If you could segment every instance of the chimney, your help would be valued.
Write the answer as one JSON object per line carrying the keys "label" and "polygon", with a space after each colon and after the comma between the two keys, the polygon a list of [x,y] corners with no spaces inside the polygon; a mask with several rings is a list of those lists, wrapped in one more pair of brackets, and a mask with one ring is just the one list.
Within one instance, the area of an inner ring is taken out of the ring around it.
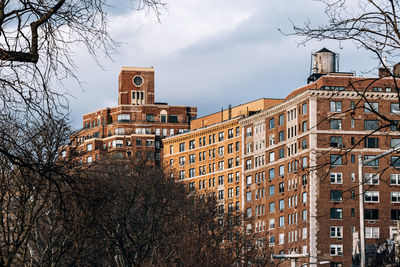
{"label": "chimney", "polygon": [[229,110],[228,113],[229,111],[228,117],[229,115],[229,121],[232,117],[232,111],[231,104],[229,104]]}

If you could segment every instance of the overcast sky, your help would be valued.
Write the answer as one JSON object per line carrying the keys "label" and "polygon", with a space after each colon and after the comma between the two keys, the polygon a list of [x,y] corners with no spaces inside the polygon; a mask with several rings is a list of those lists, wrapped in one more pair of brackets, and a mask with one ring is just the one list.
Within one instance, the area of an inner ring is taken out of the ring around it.
{"label": "overcast sky", "polygon": [[298,39],[282,35],[278,30],[290,31],[292,21],[300,26],[307,18],[316,24],[324,22],[323,8],[319,3],[311,0],[168,0],[167,10],[161,10],[160,23],[152,12],[140,12],[129,9],[127,4],[113,9],[109,18],[110,32],[115,40],[123,42],[117,53],[113,57],[113,61],[100,58],[101,68],[82,50],[75,51],[75,60],[78,67],[78,75],[83,84],[83,90],[74,82],[67,83],[68,90],[74,97],[71,102],[73,128],[81,127],[83,114],[102,108],[116,106],[118,97],[118,74],[122,66],[155,67],[155,83],[156,101],[177,105],[198,106],[198,117],[226,108],[230,104],[237,105],[263,97],[272,98],[283,98],[293,90],[304,85],[309,74],[311,53],[325,47],[340,54],[340,71],[355,71],[359,75],[363,75],[377,64],[364,50],[357,50],[353,43],[342,43],[342,48],[336,42],[314,42],[300,47]]}

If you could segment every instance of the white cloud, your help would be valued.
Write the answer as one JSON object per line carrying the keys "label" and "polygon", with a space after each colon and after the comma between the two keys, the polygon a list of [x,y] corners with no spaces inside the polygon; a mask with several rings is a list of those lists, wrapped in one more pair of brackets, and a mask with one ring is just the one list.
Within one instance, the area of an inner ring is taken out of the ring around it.
{"label": "white cloud", "polygon": [[291,26],[289,18],[299,25],[308,18],[318,24],[325,20],[320,3],[310,0],[200,0],[168,0],[168,12],[163,12],[160,24],[153,14],[135,11],[115,14],[110,18],[110,31],[115,39],[124,42],[113,62],[101,60],[106,70],[99,69],[82,50],[77,52],[77,63],[80,67],[79,77],[86,82],[84,92],[79,91],[75,94],[77,99],[72,101],[74,125],[80,126],[82,114],[101,108],[117,104],[117,88],[118,72],[122,66],[154,66],[156,70],[156,100],[173,104],[197,106],[200,115],[218,111],[221,106],[235,105],[263,97],[283,98],[294,89],[305,84],[306,79],[309,74],[311,52],[326,46],[333,51],[341,53],[341,71],[370,70],[371,62],[362,51],[355,51],[354,44],[346,43],[341,51],[336,42],[313,42],[305,46],[298,46],[295,38],[285,36],[278,32],[277,27],[289,32]]}

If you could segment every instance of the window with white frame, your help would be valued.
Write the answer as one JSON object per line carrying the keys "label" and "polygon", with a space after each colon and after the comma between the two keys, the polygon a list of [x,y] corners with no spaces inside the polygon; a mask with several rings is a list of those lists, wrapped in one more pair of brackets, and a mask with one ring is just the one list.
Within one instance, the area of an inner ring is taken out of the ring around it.
{"label": "window with white frame", "polygon": [[284,176],[284,165],[280,165],[279,168],[279,176]]}
{"label": "window with white frame", "polygon": [[390,184],[393,185],[400,185],[400,174],[391,174],[390,177]]}
{"label": "window with white frame", "polygon": [[307,239],[308,235],[308,233],[306,232],[308,232],[306,227],[302,228],[302,237],[303,239]]}
{"label": "window with white frame", "polygon": [[246,176],[246,184],[247,186],[251,185],[252,181],[252,176],[250,175],[248,176]]}
{"label": "window with white frame", "polygon": [[269,229],[274,229],[275,227],[275,219],[269,219]]}
{"label": "window with white frame", "polygon": [[342,173],[330,173],[330,183],[333,184],[342,184]]}
{"label": "window with white frame", "polygon": [[285,235],[286,234],[282,233],[280,234],[279,235],[279,244],[284,244],[285,242]]}
{"label": "window with white frame", "polygon": [[279,219],[279,227],[283,227],[285,223],[284,222],[285,217],[284,216],[280,216]]}
{"label": "window with white frame", "polygon": [[343,254],[343,245],[339,244],[331,244],[330,247],[330,255],[333,256],[342,256]]}
{"label": "window with white frame", "polygon": [[307,203],[307,192],[303,192],[302,195],[302,201],[303,203]]}
{"label": "window with white frame", "polygon": [[333,238],[342,238],[343,236],[343,227],[341,226],[331,226],[330,229],[330,237]]}
{"label": "window with white frame", "polygon": [[379,184],[379,174],[373,173],[365,173],[364,176],[364,183],[368,185],[375,185]]}
{"label": "window with white frame", "polygon": [[367,202],[379,202],[379,192],[377,191],[366,191],[364,197],[364,201]]}
{"label": "window with white frame", "polygon": [[400,203],[400,192],[391,192],[391,202],[394,203]]}
{"label": "window with white frame", "polygon": [[269,162],[274,162],[275,160],[275,152],[270,152],[269,155]]}
{"label": "window with white frame", "polygon": [[330,101],[330,111],[333,112],[341,112],[342,110],[342,102],[340,101]]}
{"label": "window with white frame", "polygon": [[371,239],[375,239],[379,238],[379,227],[365,227],[365,238]]}
{"label": "window with white frame", "polygon": [[86,150],[88,151],[92,151],[93,149],[93,144],[87,144]]}

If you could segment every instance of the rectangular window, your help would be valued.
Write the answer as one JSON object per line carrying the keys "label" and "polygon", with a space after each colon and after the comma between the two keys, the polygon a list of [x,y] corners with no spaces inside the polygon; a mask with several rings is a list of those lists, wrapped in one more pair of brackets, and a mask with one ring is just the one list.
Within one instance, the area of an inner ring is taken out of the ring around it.
{"label": "rectangular window", "polygon": [[391,220],[400,220],[400,210],[396,209],[392,209],[391,212]]}
{"label": "rectangular window", "polygon": [[246,200],[247,202],[251,202],[251,194],[252,196],[251,191],[250,191],[246,193]]}
{"label": "rectangular window", "polygon": [[330,136],[330,147],[343,147],[342,136]]}
{"label": "rectangular window", "polygon": [[275,187],[276,186],[272,185],[270,186],[269,187],[269,196],[270,196],[274,195]]}
{"label": "rectangular window", "polygon": [[379,192],[377,191],[366,191],[364,195],[364,201],[366,202],[370,202],[375,203],[379,202]]}
{"label": "rectangular window", "polygon": [[302,124],[302,131],[304,132],[308,130],[308,125],[307,121],[303,121]]}
{"label": "rectangular window", "polygon": [[284,124],[284,116],[285,118],[284,114],[283,114],[279,115],[278,125],[279,124],[280,125]]}
{"label": "rectangular window", "polygon": [[[379,166],[379,159],[375,159],[377,160],[374,160],[366,164],[363,165],[365,166],[374,167]],[[365,155],[364,157],[364,161],[369,160],[367,159],[371,159],[377,156],[371,155]]]}
{"label": "rectangular window", "polygon": [[391,202],[394,203],[400,203],[400,192],[391,192]]}
{"label": "rectangular window", "polygon": [[333,256],[342,256],[343,254],[343,245],[335,244],[331,244],[330,247],[330,255]]}
{"label": "rectangular window", "polygon": [[364,140],[364,147],[367,148],[379,148],[379,138],[373,137],[369,137]]}
{"label": "rectangular window", "polygon": [[379,184],[379,174],[373,173],[365,173],[364,176],[364,184],[371,185],[375,185]]}
{"label": "rectangular window", "polygon": [[285,223],[284,222],[284,216],[280,216],[279,219],[279,227],[283,227]]}
{"label": "rectangular window", "polygon": [[307,103],[303,103],[305,104],[302,104],[302,114],[305,115],[307,114]]}
{"label": "rectangular window", "polygon": [[330,111],[333,112],[341,112],[342,110],[342,102],[340,101],[330,101]]}
{"label": "rectangular window", "polygon": [[224,132],[219,132],[218,134],[218,138],[219,142],[223,141],[224,139]]}
{"label": "rectangular window", "polygon": [[364,209],[364,219],[367,220],[378,220],[379,218],[379,210],[377,209]]}
{"label": "rectangular window", "polygon": [[129,122],[130,120],[130,114],[119,114],[117,117],[118,122]]}
{"label": "rectangular window", "polygon": [[274,118],[273,118],[269,120],[269,129],[273,129],[275,126],[275,122]]}
{"label": "rectangular window", "polygon": [[285,135],[284,131],[280,131],[282,132],[279,132],[279,142],[285,141],[284,140]]}
{"label": "rectangular window", "polygon": [[390,111],[391,113],[400,114],[400,110],[399,103],[391,103],[390,106]]}
{"label": "rectangular window", "polygon": [[280,148],[278,151],[278,155],[279,159],[285,158],[284,157],[284,148]]}
{"label": "rectangular window", "polygon": [[330,211],[330,219],[343,219],[343,212],[342,208],[331,208]]}
{"label": "rectangular window", "polygon": [[400,174],[391,174],[390,177],[390,184],[393,185],[400,185]]}
{"label": "rectangular window", "polygon": [[379,127],[378,120],[364,120],[364,130],[377,130]]}
{"label": "rectangular window", "polygon": [[185,143],[180,143],[179,146],[179,152],[184,152],[185,150]]}
{"label": "rectangular window", "polygon": [[342,129],[342,120],[340,119],[331,119],[330,122],[330,129]]}
{"label": "rectangular window", "polygon": [[330,229],[330,237],[333,238],[342,238],[343,236],[343,227],[341,226],[331,226]]}
{"label": "rectangular window", "polygon": [[280,165],[279,168],[279,176],[283,177],[284,175],[284,165]]}
{"label": "rectangular window", "polygon": [[392,156],[391,159],[391,165],[395,167],[400,167],[400,157],[396,156]]}
{"label": "rectangular window", "polygon": [[270,163],[275,161],[275,152],[270,152],[269,155],[269,161]]}
{"label": "rectangular window", "polygon": [[275,176],[275,169],[273,168],[271,169],[269,169],[269,179],[273,179]]}
{"label": "rectangular window", "polygon": [[330,200],[332,201],[339,202],[337,201],[342,201],[343,197],[342,196],[342,191],[340,190],[331,190],[330,193]]}
{"label": "rectangular window", "polygon": [[275,211],[275,203],[274,202],[270,202],[269,205],[269,211],[270,213],[274,213]]}
{"label": "rectangular window", "polygon": [[373,112],[378,112],[379,110],[379,106],[377,102],[365,102],[364,105],[364,112],[368,113]]}
{"label": "rectangular window", "polygon": [[284,199],[280,199],[282,200],[279,200],[279,210],[283,210],[285,205],[284,204]]}
{"label": "rectangular window", "polygon": [[370,239],[375,239],[379,238],[379,227],[365,227],[365,238]]}
{"label": "rectangular window", "polygon": [[195,140],[190,140],[189,143],[189,149],[195,149]]}
{"label": "rectangular window", "polygon": [[342,155],[338,154],[331,154],[330,157],[330,164],[333,165],[342,165]]}

